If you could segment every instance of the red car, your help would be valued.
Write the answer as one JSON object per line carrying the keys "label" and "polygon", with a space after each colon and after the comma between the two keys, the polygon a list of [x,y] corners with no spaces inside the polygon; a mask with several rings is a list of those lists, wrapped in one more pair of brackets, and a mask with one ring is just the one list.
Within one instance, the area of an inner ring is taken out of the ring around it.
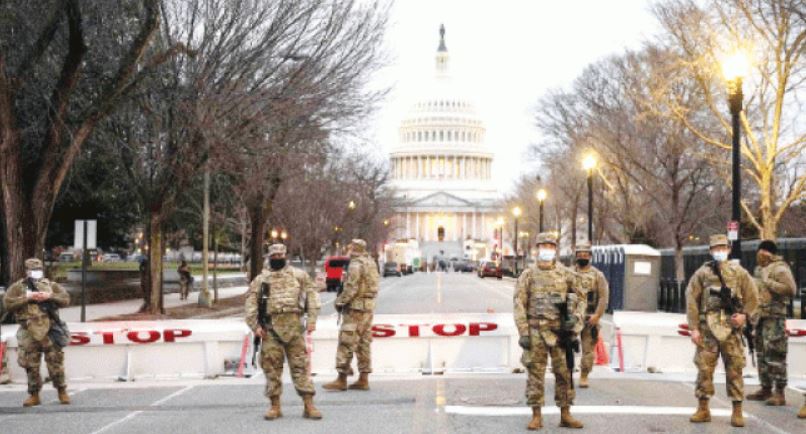
{"label": "red car", "polygon": [[503,279],[503,268],[498,264],[492,261],[483,261],[479,266],[478,271],[478,275],[480,278],[489,277],[495,277],[498,279]]}
{"label": "red car", "polygon": [[346,256],[331,256],[326,258],[324,267],[325,269],[325,276],[326,290],[329,292],[335,291],[336,293],[343,285],[344,269],[349,265],[350,258]]}

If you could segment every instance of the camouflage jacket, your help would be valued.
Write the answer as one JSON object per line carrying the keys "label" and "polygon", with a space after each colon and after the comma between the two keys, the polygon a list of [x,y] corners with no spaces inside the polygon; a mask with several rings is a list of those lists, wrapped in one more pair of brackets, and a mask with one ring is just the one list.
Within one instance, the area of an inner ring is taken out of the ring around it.
{"label": "camouflage jacket", "polygon": [[595,267],[591,266],[586,270],[579,270],[578,267],[575,271],[578,277],[577,287],[586,295],[587,314],[591,315],[595,314],[600,318],[604,313],[609,301],[609,285],[603,273]]}
{"label": "camouflage jacket", "polygon": [[379,274],[372,258],[367,254],[361,254],[352,257],[347,270],[347,276],[345,280],[343,292],[338,296],[335,302],[335,307],[347,307],[352,310],[370,312],[375,310],[375,301],[379,288]]}
{"label": "camouflage jacket", "polygon": [[759,315],[761,318],[770,317],[778,317],[782,318],[786,316],[786,310],[791,298],[795,296],[796,290],[796,284],[791,270],[788,264],[779,256],[773,256],[772,261],[764,267],[760,266],[756,266],[754,273],[754,278],[759,294]]}
{"label": "camouflage jacket", "polygon": [[[729,318],[723,317],[720,313],[722,309],[718,293],[721,288],[721,283],[718,277],[711,268],[711,262],[707,262],[696,271],[690,280],[686,291],[687,311],[687,322],[691,330],[699,330],[703,327],[708,327],[715,335],[719,332],[715,327],[725,330],[731,329]],[[722,262],[720,266],[721,273],[727,287],[731,289],[732,297],[737,298],[741,306],[740,312],[747,315],[748,322],[757,315],[758,303],[758,291],[749,273],[740,265],[730,262]]]}
{"label": "camouflage jacket", "polygon": [[529,336],[530,328],[538,330],[550,346],[555,345],[557,339],[556,332],[560,331],[561,324],[560,311],[555,304],[567,302],[569,315],[576,317],[576,323],[574,332],[578,334],[584,327],[584,319],[586,308],[585,294],[577,287],[578,277],[574,271],[560,264],[555,263],[551,267],[543,268],[536,266],[532,266],[523,271],[517,282],[514,297],[514,318],[520,336]]}
{"label": "camouflage jacket", "polygon": [[245,320],[251,331],[258,331],[258,310],[262,283],[268,283],[269,289],[267,308],[267,314],[272,329],[285,341],[291,337],[302,332],[302,316],[306,315],[308,324],[316,323],[320,306],[319,295],[309,275],[305,272],[287,265],[282,270],[274,271],[266,269],[252,281],[245,302]]}
{"label": "camouflage jacket", "polygon": [[[46,336],[51,326],[51,320],[47,313],[41,307],[41,303],[29,300],[27,296],[29,289],[26,279],[20,279],[9,288],[3,300],[6,311],[15,315],[17,322],[31,333],[35,340],[41,340]],[[48,302],[52,302],[59,308],[68,306],[70,302],[70,296],[59,284],[43,278],[36,282],[36,287],[39,292],[48,293],[52,296]]]}

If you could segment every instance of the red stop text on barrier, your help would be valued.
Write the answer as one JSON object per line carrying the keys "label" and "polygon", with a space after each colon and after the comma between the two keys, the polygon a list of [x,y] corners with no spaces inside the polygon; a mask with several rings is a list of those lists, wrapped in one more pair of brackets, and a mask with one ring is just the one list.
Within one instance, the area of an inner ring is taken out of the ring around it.
{"label": "red stop text on barrier", "polygon": [[[98,330],[90,332],[71,332],[71,338],[70,345],[75,346],[85,345],[93,343],[93,335],[100,337],[100,344],[104,345],[127,344],[146,344],[159,342],[170,343],[174,343],[181,338],[186,338],[192,335],[192,331],[188,329],[167,329],[165,330],[114,331],[108,330]],[[95,338],[96,342],[99,338]]]}
{"label": "red stop text on barrier", "polygon": [[470,336],[480,336],[485,332],[490,332],[498,329],[498,324],[490,322],[472,322],[468,323],[452,323],[430,324],[377,324],[373,325],[372,330],[373,337],[378,338],[386,338],[395,336],[416,338],[420,337],[424,334],[430,334],[441,337]]}

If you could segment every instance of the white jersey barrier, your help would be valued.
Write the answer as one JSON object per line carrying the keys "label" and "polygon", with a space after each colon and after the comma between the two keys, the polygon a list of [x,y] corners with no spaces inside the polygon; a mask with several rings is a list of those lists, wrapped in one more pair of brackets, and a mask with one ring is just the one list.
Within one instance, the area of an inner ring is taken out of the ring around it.
{"label": "white jersey barrier", "polygon": [[[214,377],[225,373],[225,363],[245,363],[249,372],[253,350],[251,333],[241,319],[219,319],[215,320],[188,320],[70,323],[72,342],[65,350],[65,367],[68,378],[75,380],[122,380]],[[521,351],[517,344],[517,335],[512,314],[377,315],[374,320],[372,354],[374,373],[421,372],[425,374],[453,371],[509,371],[520,366]],[[311,369],[316,374],[333,374],[338,336],[337,316],[321,317],[313,334]],[[17,364],[16,325],[2,327],[3,339],[7,342],[9,367],[15,381],[24,382],[25,374]]]}
{"label": "white jersey barrier", "polygon": [[[650,314],[639,312],[616,312],[613,318],[614,324],[621,331],[625,371],[636,371],[645,372],[649,369],[668,373],[677,372],[697,373],[693,360],[695,349],[689,337],[678,334],[679,326],[687,322],[684,314],[659,313]],[[789,340],[788,365],[788,373],[790,377],[806,379],[806,336],[791,336]],[[806,320],[787,320],[787,329],[794,334],[806,334]],[[617,349],[614,344],[611,359],[614,366],[618,366]],[[756,374],[748,353],[746,372]],[[723,371],[724,364],[719,363],[717,369]]]}

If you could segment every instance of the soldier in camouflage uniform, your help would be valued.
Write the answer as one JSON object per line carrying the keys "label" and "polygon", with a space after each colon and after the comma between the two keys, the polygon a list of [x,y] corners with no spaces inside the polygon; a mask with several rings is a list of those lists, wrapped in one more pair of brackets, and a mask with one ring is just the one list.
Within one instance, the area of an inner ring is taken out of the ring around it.
{"label": "soldier in camouflage uniform", "polygon": [[[306,350],[305,333],[315,331],[317,318],[320,307],[319,297],[309,274],[286,264],[286,247],[282,244],[274,244],[269,247],[269,268],[264,270],[252,281],[245,301],[246,323],[255,334],[263,339],[260,358],[263,371],[267,380],[265,394],[272,402],[264,417],[267,421],[281,417],[280,398],[282,387],[283,358],[287,358],[293,382],[297,393],[303,398],[305,418],[322,419],[322,414],[313,406],[314,386],[307,369],[309,356]],[[259,304],[263,283],[267,283],[266,304],[267,321],[264,328],[259,324],[258,317]],[[303,325],[303,318],[307,314],[306,326]]]}
{"label": "soldier in camouflage uniform", "polygon": [[[713,374],[721,354],[726,370],[727,393],[733,403],[731,425],[738,427],[745,426],[742,411],[743,389],[742,370],[746,363],[742,336],[742,329],[746,321],[755,316],[758,304],[758,292],[750,274],[738,264],[727,260],[729,250],[727,237],[723,235],[712,235],[710,239],[710,250],[713,260],[706,263],[698,269],[690,279],[686,292],[688,325],[691,332],[691,340],[696,346],[694,362],[699,370],[695,394],[699,401],[699,407],[689,421],[696,423],[710,422],[709,398],[714,395]],[[738,302],[733,315],[729,316],[720,300],[721,281],[713,268],[718,266],[725,285],[730,289],[732,299]]]}
{"label": "soldier in camouflage uniform", "polygon": [[52,319],[43,308],[44,303],[49,302],[60,308],[68,306],[70,299],[69,294],[59,285],[43,277],[43,263],[38,259],[32,258],[25,261],[27,277],[16,282],[8,289],[3,301],[6,311],[13,314],[20,326],[16,336],[18,344],[18,363],[27,373],[29,397],[22,404],[27,407],[40,405],[39,393],[42,387],[40,368],[43,354],[53,386],[57,389],[60,403],[69,405],[70,401],[66,388],[63,350],[47,335],[51,328]]}
{"label": "soldier in camouflage uniform", "polygon": [[372,324],[375,307],[375,301],[379,288],[379,275],[376,264],[367,252],[365,240],[353,239],[350,245],[349,254],[351,258],[348,268],[343,292],[336,299],[335,306],[342,316],[336,360],[337,379],[323,386],[326,390],[347,390],[347,378],[351,373],[351,364],[354,352],[357,359],[360,376],[358,380],[348,387],[353,390],[369,390],[368,375],[372,372],[371,361]]}
{"label": "soldier in camouflage uniform", "polygon": [[[571,375],[566,364],[565,350],[559,344],[557,335],[563,331],[573,331],[576,335],[582,330],[585,311],[585,298],[577,287],[577,277],[573,271],[557,263],[557,237],[549,233],[541,233],[538,237],[538,263],[526,269],[518,279],[514,297],[514,318],[520,336],[519,344],[523,349],[522,362],[528,372],[526,391],[527,404],[532,407],[533,416],[527,427],[530,431],[542,428],[542,419],[541,408],[544,404],[544,384],[547,361],[550,354],[555,380],[555,401],[561,410],[561,427],[582,428],[583,424],[571,416],[570,407],[575,397]],[[557,303],[567,303],[570,320],[565,321],[561,318]]]}
{"label": "soldier in camouflage uniform", "polygon": [[576,246],[575,259],[575,270],[578,276],[578,288],[585,294],[587,309],[585,326],[580,336],[582,349],[580,388],[585,388],[589,387],[588,376],[593,367],[594,357],[594,350],[597,343],[592,336],[594,329],[600,330],[599,322],[608,304],[609,296],[609,285],[603,273],[591,265],[592,254],[591,243],[583,242]]}
{"label": "soldier in camouflage uniform", "polygon": [[[754,272],[754,279],[759,292],[759,314],[755,329],[755,346],[757,353],[759,378],[761,385],[761,390],[747,396],[747,400],[766,401],[767,405],[780,406],[785,405],[785,390],[787,383],[787,353],[788,337],[786,331],[786,309],[796,290],[796,285],[789,266],[777,253],[777,247],[773,240],[763,240],[757,250],[757,265]],[[775,385],[775,391],[771,390]]]}

